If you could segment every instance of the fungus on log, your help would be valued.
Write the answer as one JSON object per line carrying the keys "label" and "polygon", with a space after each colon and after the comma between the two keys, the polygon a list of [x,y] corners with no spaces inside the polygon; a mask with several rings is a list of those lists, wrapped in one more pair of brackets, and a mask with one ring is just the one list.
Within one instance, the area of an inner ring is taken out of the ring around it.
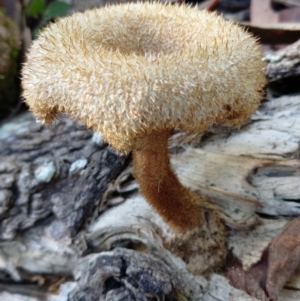
{"label": "fungus on log", "polygon": [[[105,140],[122,153],[133,152],[134,174],[146,199],[166,222],[182,244],[175,244],[170,248],[186,261],[190,270],[196,273],[202,273],[222,264],[226,255],[226,233],[224,225],[208,199],[203,195],[199,195],[182,186],[170,166],[167,145],[168,139],[175,128],[191,132],[203,132],[215,125],[240,126],[248,116],[257,109],[265,83],[264,68],[258,44],[254,38],[232,22],[226,22],[219,16],[185,6],[164,5],[156,3],[141,3],[115,6],[75,14],[48,26],[30,48],[22,73],[25,100],[37,118],[49,123],[56,117],[65,113],[85,123],[95,131],[101,131]],[[201,250],[212,250],[211,261],[199,260]]]}
{"label": "fungus on log", "polygon": [[[164,242],[163,237],[172,238],[172,233],[163,233],[166,229],[162,220],[137,191],[138,185],[131,175],[132,168],[123,169],[124,159],[118,157],[97,139],[98,135],[86,130],[83,126],[67,118],[57,121],[50,127],[37,124],[31,114],[24,114],[0,127],[0,190],[1,210],[6,209],[3,196],[9,195],[6,211],[1,215],[0,276],[0,301],[38,301],[42,299],[52,301],[67,301],[69,292],[75,290],[71,296],[80,290],[88,298],[113,300],[124,291],[124,300],[141,299],[139,292],[149,284],[146,296],[155,296],[159,287],[162,299],[180,291],[183,300],[204,301],[226,300],[258,301],[245,293],[230,286],[220,270],[206,279],[188,273],[182,263]],[[292,216],[299,215],[300,188],[299,183],[300,97],[296,95],[273,98],[269,96],[248,124],[239,130],[206,135],[199,139],[194,139],[192,145],[181,144],[187,140],[182,132],[172,136],[170,146],[172,167],[183,184],[220,202],[228,214],[238,220],[253,216],[255,210],[263,213],[260,219],[261,224],[253,230],[243,231],[230,231],[229,246],[245,267],[249,267],[259,259],[263,250],[273,238],[277,236]],[[298,301],[300,297],[300,274],[298,270],[280,294],[279,301]],[[40,182],[43,178],[48,181],[52,166],[57,170],[49,182]],[[155,258],[163,261],[173,272],[168,273],[165,265],[157,264]],[[139,275],[136,281],[140,286],[132,288],[133,275]],[[100,258],[109,260],[106,265],[95,265]],[[75,266],[77,281],[69,281]],[[211,257],[211,249],[203,252],[207,260]],[[127,250],[119,251],[120,247],[134,250],[134,254]],[[134,259],[128,265],[127,254]],[[83,300],[80,296],[69,300],[76,301]],[[48,177],[41,176],[48,168]],[[173,294],[167,287],[173,284]],[[101,276],[92,278],[93,285],[89,282],[93,275]],[[77,265],[83,258],[82,267]],[[256,207],[258,199],[262,206]],[[58,290],[58,285],[66,281]],[[86,165],[77,163],[87,161]],[[120,168],[123,173],[118,176]]]}

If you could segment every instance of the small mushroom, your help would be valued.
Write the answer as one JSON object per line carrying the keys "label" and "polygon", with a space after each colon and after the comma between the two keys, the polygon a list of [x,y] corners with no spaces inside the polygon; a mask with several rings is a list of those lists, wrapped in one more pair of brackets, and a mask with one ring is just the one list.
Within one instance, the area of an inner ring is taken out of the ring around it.
{"label": "small mushroom", "polygon": [[217,215],[209,209],[208,202],[205,196],[199,195],[182,186],[170,165],[167,145],[168,139],[175,128],[191,132],[205,132],[211,125],[240,126],[245,119],[256,110],[260,102],[265,81],[264,65],[261,52],[255,38],[238,26],[225,20],[221,16],[182,5],[167,5],[156,3],[138,3],[112,6],[79,13],[59,20],[45,28],[31,47],[22,71],[22,82],[25,100],[37,118],[49,123],[60,114],[65,113],[85,123],[95,131],[101,131],[103,138],[122,153],[133,152],[134,174],[146,199],[174,231],[183,235],[189,230],[199,229],[212,221],[220,231],[219,247],[225,249],[225,231]]}

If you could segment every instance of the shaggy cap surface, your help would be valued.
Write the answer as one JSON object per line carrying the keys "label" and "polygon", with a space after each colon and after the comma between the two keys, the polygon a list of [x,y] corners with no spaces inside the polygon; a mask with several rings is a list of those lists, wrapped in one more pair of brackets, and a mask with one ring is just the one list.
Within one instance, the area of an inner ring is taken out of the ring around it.
{"label": "shaggy cap surface", "polygon": [[40,33],[39,37],[31,46],[22,73],[23,95],[30,108],[36,116],[49,124],[59,113],[65,113],[84,122],[96,131],[101,131],[105,140],[122,152],[128,152],[133,149],[138,138],[152,131],[177,128],[192,132],[205,131],[212,125],[238,126],[242,121],[257,109],[265,82],[265,73],[261,52],[255,39],[241,28],[217,15],[185,6],[167,5],[156,3],[139,3],[111,6],[75,14],[50,25]]}

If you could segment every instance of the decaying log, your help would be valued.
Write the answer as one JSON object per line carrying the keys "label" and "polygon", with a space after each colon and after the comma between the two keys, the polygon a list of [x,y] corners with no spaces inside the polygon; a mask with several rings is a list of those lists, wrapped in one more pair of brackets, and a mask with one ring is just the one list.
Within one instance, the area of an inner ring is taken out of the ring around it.
{"label": "decaying log", "polygon": [[[184,262],[169,251],[165,243],[170,233],[166,224],[152,209],[138,191],[138,186],[132,175],[130,158],[119,156],[102,141],[100,133],[93,133],[80,124],[64,117],[49,128],[36,123],[30,113],[18,117],[0,128],[0,301],[20,301],[147,300],[209,301],[226,300],[253,301],[257,300],[230,286],[221,269],[210,275],[200,276],[191,275],[187,270]],[[203,136],[189,136],[182,133],[175,134],[170,141],[173,167],[184,185],[207,195],[223,208],[225,214],[232,220],[228,248],[248,267],[257,260],[272,238],[279,234],[289,220],[300,213],[300,162],[300,96],[275,98],[268,97],[259,110],[241,130],[210,133]],[[267,57],[269,80],[274,81],[287,77],[299,75],[298,52],[299,42],[289,48]],[[280,295],[280,301],[300,301],[300,270],[294,275]]]}
{"label": "decaying log", "polygon": [[[0,245],[0,299],[22,301],[48,300],[52,301],[107,300],[197,300],[201,301],[224,300],[257,300],[230,286],[221,270],[212,275],[194,276],[188,272],[183,261],[165,248],[165,239],[169,234],[168,229],[161,218],[150,207],[138,190],[138,186],[133,177],[129,158],[120,157],[103,142],[99,133],[93,134],[81,125],[64,117],[49,128],[38,124],[28,112],[0,128],[0,208],[1,212]],[[226,131],[193,138],[193,143],[186,143],[189,137],[181,133],[174,134],[170,142],[173,167],[183,184],[208,195],[216,202],[233,221],[229,246],[234,254],[247,266],[256,261],[273,237],[277,235],[292,216],[299,216],[300,180],[299,146],[300,136],[300,96],[270,98],[264,102],[259,110],[242,129],[230,132]],[[282,301],[300,300],[300,274],[296,273],[280,295]]]}
{"label": "decaying log", "polygon": [[[168,228],[139,193],[137,184],[132,176],[131,165],[124,169],[128,160],[118,156],[102,142],[100,134],[93,134],[81,125],[65,118],[49,128],[37,124],[28,112],[0,128],[1,226],[0,258],[1,300],[31,301],[44,299],[64,301],[91,300],[96,297],[105,300],[149,300],[156,298],[160,300],[229,300],[229,296],[238,300],[256,300],[244,293],[231,287],[221,272],[205,277],[192,275],[186,270],[184,262],[165,249],[162,238],[168,235]],[[210,134],[194,140],[194,145],[181,143],[182,133],[175,134],[170,142],[173,151],[172,164],[183,184],[208,195],[215,200],[235,222],[237,230],[231,231],[229,245],[246,266],[256,261],[271,239],[278,234],[289,219],[281,216],[299,215],[299,186],[300,96],[269,99],[252,118],[251,122],[238,131]],[[300,292],[300,274],[292,277],[290,285],[281,293],[281,300],[297,300]],[[248,226],[260,222],[254,230]],[[71,281],[72,273],[76,275],[75,280]]]}
{"label": "decaying log", "polygon": [[298,41],[286,47],[271,54],[266,56],[266,61],[268,62],[267,71],[267,75],[272,81],[284,78],[291,77],[300,76],[300,70],[299,66],[300,60],[300,39]]}
{"label": "decaying log", "polygon": [[[29,228],[40,220],[48,217],[53,214],[66,225],[71,232],[76,232],[92,213],[111,180],[115,178],[122,169],[127,158],[117,156],[116,152],[107,147],[101,140],[97,146],[97,134],[87,131],[83,126],[66,119],[62,121],[58,121],[54,127],[48,128],[36,124],[31,115],[27,114],[22,116],[13,124],[8,123],[2,128],[0,136],[0,154],[1,158],[0,171],[0,191],[1,207],[0,212],[1,224],[0,239],[13,239],[17,231]],[[67,199],[73,201],[67,203]]]}

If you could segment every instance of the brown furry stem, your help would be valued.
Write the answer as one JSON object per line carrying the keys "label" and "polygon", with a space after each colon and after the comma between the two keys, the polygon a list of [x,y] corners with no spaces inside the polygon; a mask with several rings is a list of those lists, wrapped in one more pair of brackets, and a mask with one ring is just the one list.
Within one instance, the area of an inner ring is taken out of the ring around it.
{"label": "brown furry stem", "polygon": [[[141,190],[145,197],[164,219],[168,223],[179,230],[183,231],[197,227],[201,227],[202,223],[202,216],[199,204],[199,199],[203,196],[198,196],[182,185],[170,167],[170,161],[168,153],[168,139],[173,131],[167,130],[162,132],[153,132],[139,139],[133,152],[134,174],[141,187]],[[203,197],[203,202],[206,200]],[[195,199],[197,196],[197,203]]]}

